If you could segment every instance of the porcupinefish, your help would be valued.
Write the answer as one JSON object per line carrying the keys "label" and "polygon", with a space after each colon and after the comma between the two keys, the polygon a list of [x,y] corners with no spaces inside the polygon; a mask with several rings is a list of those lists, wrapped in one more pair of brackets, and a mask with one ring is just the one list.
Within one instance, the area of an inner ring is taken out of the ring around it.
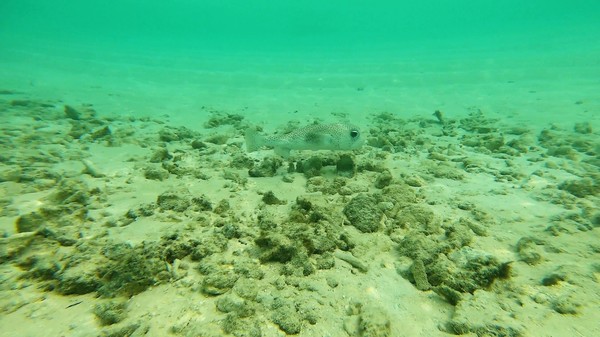
{"label": "porcupinefish", "polygon": [[245,138],[247,151],[252,152],[257,150],[264,146],[274,147],[275,153],[285,158],[289,157],[291,150],[351,150],[359,148],[364,144],[364,140],[358,127],[350,124],[342,123],[334,123],[332,124],[314,124],[298,129],[286,134],[281,135],[263,136],[259,134],[255,128],[251,128],[246,131]]}

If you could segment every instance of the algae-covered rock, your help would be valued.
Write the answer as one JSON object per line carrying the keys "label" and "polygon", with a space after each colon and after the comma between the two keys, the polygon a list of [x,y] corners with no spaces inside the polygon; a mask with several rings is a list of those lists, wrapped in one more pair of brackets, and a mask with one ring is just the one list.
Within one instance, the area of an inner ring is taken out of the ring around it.
{"label": "algae-covered rock", "polygon": [[336,163],[336,170],[338,174],[338,175],[346,177],[353,177],[356,171],[356,165],[352,156],[348,154],[342,154]]}
{"label": "algae-covered rock", "polygon": [[358,328],[360,337],[387,337],[391,336],[391,324],[389,315],[384,310],[377,306],[370,305],[362,306],[359,318]]}
{"label": "algae-covered rock", "polygon": [[89,204],[90,200],[90,196],[89,189],[83,181],[75,179],[65,179],[61,180],[57,188],[53,193],[49,195],[48,199],[53,202],[64,205],[73,203],[85,206]]}
{"label": "algae-covered rock", "polygon": [[282,166],[283,163],[282,160],[276,157],[267,157],[263,159],[259,165],[255,165],[249,169],[248,173],[250,177],[273,177],[276,173],[278,168]]}
{"label": "algae-covered rock", "polygon": [[193,149],[199,150],[203,150],[209,147],[208,146],[205,142],[204,142],[198,139],[196,139],[192,141],[191,144],[190,144]]}
{"label": "algae-covered rock", "polygon": [[212,203],[208,197],[204,194],[201,194],[203,195],[193,197],[191,200],[192,205],[195,211],[211,211],[213,208]]}
{"label": "algae-covered rock", "polygon": [[185,191],[176,191],[172,190],[163,193],[157,197],[157,205],[163,210],[172,210],[178,212],[182,212],[189,208],[191,204],[189,192]]}
{"label": "algae-covered rock", "polygon": [[222,234],[218,233],[212,233],[193,240],[193,247],[191,252],[191,256],[192,260],[200,260],[204,258],[213,254],[225,251],[227,248],[228,243],[228,239]]}
{"label": "algae-covered rock", "polygon": [[519,255],[520,259],[528,264],[533,265],[540,263],[543,259],[542,249],[537,246],[545,244],[541,240],[531,237],[523,237],[517,242],[516,249]]}
{"label": "algae-covered rock", "polygon": [[83,181],[76,179],[63,179],[53,191],[48,196],[44,198],[46,202],[35,211],[21,216],[16,221],[16,228],[18,232],[23,232],[34,231],[42,227],[61,227],[81,224],[87,215],[89,205],[91,201],[91,194],[87,186]]}
{"label": "algae-covered rock", "polygon": [[317,177],[312,177],[307,180],[307,191],[311,193],[316,192],[321,192],[324,194],[332,195],[336,194],[345,195],[350,195],[362,191],[368,190],[368,188],[355,185],[347,185],[349,180],[344,177],[337,177],[332,180],[325,178],[321,176],[315,176]]}
{"label": "algae-covered rock", "polygon": [[444,162],[433,164],[428,162],[426,166],[427,168],[427,172],[433,175],[434,177],[455,180],[462,180],[466,177],[464,175],[455,165]]}
{"label": "algae-covered rock", "polygon": [[111,128],[107,125],[106,125],[92,131],[90,134],[90,138],[95,141],[101,139],[108,138],[112,136],[112,132]]}
{"label": "algae-covered rock", "polygon": [[178,141],[195,138],[198,134],[191,130],[185,127],[173,127],[167,126],[159,131],[159,138],[161,141],[168,142]]}
{"label": "algae-covered rock", "polygon": [[257,280],[253,278],[241,277],[236,283],[233,288],[233,292],[242,298],[250,301],[254,301],[258,294],[260,289],[261,289]]}
{"label": "algae-covered rock", "polygon": [[[470,229],[459,222],[438,227],[435,231],[430,227],[417,225],[399,241],[398,250],[400,254],[411,258],[415,263],[410,270],[399,272],[406,278],[420,288],[427,289],[427,284],[431,285],[434,289],[444,287],[460,293],[471,293],[478,289],[486,288],[496,279],[508,278],[510,274],[510,262],[503,262],[485,252],[474,250],[468,247],[472,240],[473,234]],[[423,263],[422,269],[419,263]]]}
{"label": "algae-covered rock", "polygon": [[141,337],[146,335],[150,329],[150,325],[143,323],[137,322],[133,323],[124,325],[117,325],[113,327],[108,328],[104,330],[100,333],[99,337]]}
{"label": "algae-covered rock", "polygon": [[17,232],[20,233],[29,232],[33,232],[44,226],[46,222],[46,218],[37,212],[34,211],[30,213],[22,215],[18,217],[15,224]]}
{"label": "algae-covered rock", "polygon": [[103,254],[110,260],[107,264],[99,268],[98,272],[102,277],[101,281],[102,283],[98,290],[99,294],[105,297],[112,297],[120,295],[127,296],[131,296],[137,294],[158,283],[160,278],[160,273],[168,274],[166,270],[166,266],[155,246],[151,246],[145,247],[143,244],[134,248],[123,243],[105,247]]}
{"label": "algae-covered rock", "polygon": [[83,266],[79,265],[74,267],[68,268],[61,273],[60,274],[57,279],[57,285],[56,290],[63,295],[71,295],[76,294],[78,295],[85,294],[97,291],[102,284],[100,279],[93,269],[89,266]]}
{"label": "algae-covered rock", "polygon": [[[278,223],[261,214],[259,226],[261,229],[259,237],[255,238],[255,243],[259,249],[259,259],[263,262],[276,262],[283,263],[281,273],[285,275],[308,275],[314,273],[317,269],[317,260],[323,255],[333,251],[337,248],[346,247],[347,243],[343,241],[343,229],[340,223],[331,222],[327,211],[318,206],[317,202],[310,201],[305,198],[298,198],[291,211],[288,219],[282,223]],[[323,267],[328,263],[321,260]]]}
{"label": "algae-covered rock", "polygon": [[294,307],[293,303],[283,300],[276,300],[273,306],[273,313],[271,319],[274,323],[278,325],[281,330],[290,335],[300,333],[302,326],[302,316],[298,313]]}
{"label": "algae-covered rock", "polygon": [[281,200],[275,196],[275,194],[271,191],[267,191],[269,192],[264,193],[262,199],[263,202],[268,205],[282,205],[286,204],[286,202]]}
{"label": "algae-covered rock", "polygon": [[386,200],[391,200],[396,205],[403,207],[407,206],[407,205],[416,203],[419,199],[419,198],[412,188],[405,184],[393,184],[386,187],[382,189],[382,194]]}
{"label": "algae-covered rock", "polygon": [[254,241],[261,250],[260,260],[265,262],[269,261],[282,262],[288,262],[296,255],[301,248],[296,242],[282,233],[274,233],[264,232]]}
{"label": "algae-covered rock", "polygon": [[320,175],[321,170],[324,165],[322,157],[316,156],[311,156],[309,159],[301,161],[297,166],[298,171],[303,173],[308,178]]}
{"label": "algae-covered rock", "polygon": [[207,275],[203,280],[201,284],[201,291],[208,295],[220,295],[225,293],[229,291],[235,284],[239,277],[240,276],[233,272],[226,270],[221,269],[213,272]]}
{"label": "algae-covered rock", "polygon": [[64,113],[67,118],[74,120],[80,120],[81,118],[81,114],[78,110],[73,107],[69,105],[64,105]]}
{"label": "algae-covered rock", "polygon": [[388,186],[392,183],[393,178],[391,173],[389,170],[385,170],[378,175],[376,180],[375,183],[375,187],[381,189]]}
{"label": "algae-covered rock", "polygon": [[570,144],[567,145],[557,146],[552,146],[548,148],[547,154],[551,156],[569,159],[572,160],[578,160],[579,156],[577,152]]}
{"label": "algae-covered rock", "polygon": [[0,238],[0,264],[10,260],[19,256],[23,252],[29,249],[30,245],[37,239],[39,238],[36,233],[32,232],[22,233],[14,234],[10,236]]}
{"label": "algae-covered rock", "polygon": [[594,196],[600,194],[600,182],[598,179],[586,178],[582,178],[584,179],[571,180],[564,182],[558,186],[559,189],[564,190],[579,198],[583,198],[587,196]]}
{"label": "algae-covered rock", "polygon": [[585,135],[593,133],[592,132],[592,126],[590,122],[582,122],[580,123],[576,123],[574,126],[574,131],[580,134],[585,134]]}
{"label": "algae-covered rock", "polygon": [[426,270],[422,260],[418,259],[413,262],[411,266],[410,271],[413,277],[416,286],[418,290],[425,291],[431,289],[431,284],[428,282]]}
{"label": "algae-covered rock", "polygon": [[243,120],[245,116],[238,114],[226,113],[218,112],[214,112],[208,121],[204,125],[205,128],[215,128],[226,125],[231,125],[235,127],[239,127]]}
{"label": "algae-covered rock", "polygon": [[167,148],[163,147],[158,147],[160,148],[155,149],[152,154],[149,161],[152,163],[160,163],[166,160],[172,159],[173,157],[169,152]]}
{"label": "algae-covered rock", "polygon": [[205,142],[217,145],[222,145],[226,144],[230,137],[229,135],[223,134],[215,134],[208,136],[205,140]]}
{"label": "algae-covered rock", "polygon": [[111,325],[120,322],[127,317],[127,303],[122,301],[109,301],[102,303],[96,304],[94,308],[94,313],[99,320],[101,325]]}
{"label": "algae-covered rock", "polygon": [[447,332],[458,335],[471,334],[478,336],[492,336],[519,337],[523,336],[523,328],[521,324],[494,293],[480,290],[467,300],[463,300],[457,303],[456,308],[451,319],[446,325]]}
{"label": "algae-covered rock", "polygon": [[420,204],[412,204],[402,209],[396,214],[395,218],[400,225],[405,228],[413,228],[411,229],[419,228],[423,233],[430,234],[441,231],[440,222],[436,217],[434,212],[430,207]]}
{"label": "algae-covered rock", "polygon": [[355,197],[345,206],[343,211],[351,224],[362,232],[369,233],[375,232],[379,229],[383,213],[378,206],[377,200],[372,196],[365,194],[360,194]]}
{"label": "algae-covered rock", "polygon": [[510,275],[510,263],[500,261],[496,258],[488,254],[468,249],[463,249],[452,253],[450,259],[441,256],[427,267],[428,280],[434,287],[443,284],[459,292],[466,293],[472,293],[479,289],[484,289],[491,285],[494,280],[508,278]]}
{"label": "algae-covered rock", "polygon": [[[262,337],[261,323],[252,317],[241,317],[235,313],[229,313],[224,320],[221,321],[221,326],[224,333],[230,334],[236,337]],[[209,336],[205,334],[200,335],[201,336]]]}
{"label": "algae-covered rock", "polygon": [[239,297],[234,294],[226,294],[219,297],[216,302],[216,306],[218,310],[224,313],[233,313],[240,317],[247,317],[253,315],[255,311],[250,302],[243,299]]}
{"label": "algae-covered rock", "polygon": [[143,173],[145,178],[151,180],[163,181],[164,180],[168,178],[170,173],[166,170],[160,167],[150,166],[149,166],[144,169]]}
{"label": "algae-covered rock", "polygon": [[581,309],[582,305],[575,297],[574,294],[566,294],[564,295],[558,296],[554,298],[550,301],[550,305],[552,309],[559,313],[564,315],[566,314],[575,315],[579,313]]}

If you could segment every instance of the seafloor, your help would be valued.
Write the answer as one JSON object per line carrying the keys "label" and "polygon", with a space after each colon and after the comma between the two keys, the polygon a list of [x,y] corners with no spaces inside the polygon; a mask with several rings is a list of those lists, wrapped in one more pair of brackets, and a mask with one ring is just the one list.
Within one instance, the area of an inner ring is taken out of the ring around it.
{"label": "seafloor", "polygon": [[[28,51],[7,48],[0,56],[0,319],[0,336],[284,336],[377,337],[390,336],[600,336],[600,122],[598,52],[497,54],[466,53],[433,61],[426,56],[359,64],[341,59],[284,60],[193,61],[162,56],[122,58],[60,49],[59,58],[35,45]],[[353,152],[295,151],[290,159],[279,158],[270,150],[246,153],[243,134],[250,127],[261,126],[266,134],[283,133],[312,122],[350,121],[360,126],[367,145]]]}
{"label": "seafloor", "polygon": [[[598,336],[600,264],[600,136],[590,123],[550,124],[538,130],[523,124],[492,118],[480,108],[470,108],[461,119],[445,114],[405,119],[383,112],[369,114],[363,132],[368,145],[352,153],[296,152],[291,160],[283,160],[267,150],[249,154],[244,149],[243,132],[252,124],[241,114],[217,110],[203,111],[207,117],[203,127],[172,126],[167,119],[96,112],[94,105],[35,98],[6,88],[0,98],[0,200],[3,237],[0,242],[0,319],[3,336],[97,336],[281,336],[286,334],[304,336]],[[303,123],[292,121],[287,126],[290,130]]]}

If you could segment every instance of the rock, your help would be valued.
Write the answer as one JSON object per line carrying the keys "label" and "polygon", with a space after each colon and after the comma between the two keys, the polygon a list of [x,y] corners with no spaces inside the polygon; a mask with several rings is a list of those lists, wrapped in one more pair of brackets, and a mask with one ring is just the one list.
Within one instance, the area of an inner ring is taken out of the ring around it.
{"label": "rock", "polygon": [[39,213],[35,211],[30,213],[19,216],[16,221],[16,229],[18,233],[33,232],[45,225],[46,219]]}
{"label": "rock", "polygon": [[482,290],[477,290],[470,299],[465,299],[457,303],[455,310],[451,319],[446,326],[447,332],[458,335],[471,334],[479,336],[493,336],[516,337],[523,336],[524,331],[522,326],[515,317],[497,297],[495,293]]}
{"label": "rock", "polygon": [[19,255],[22,252],[29,248],[33,241],[37,238],[37,234],[34,232],[17,233],[7,237],[0,237],[0,263],[3,263],[12,259]]}
{"label": "rock", "polygon": [[576,123],[574,126],[574,131],[580,134],[591,134],[592,132],[592,127],[590,122],[582,122],[580,123]]}
{"label": "rock", "polygon": [[213,208],[212,204],[209,199],[206,195],[203,194],[198,197],[194,197],[191,199],[192,205],[193,205],[195,210],[200,211],[211,211]]}
{"label": "rock", "polygon": [[191,259],[197,261],[202,259],[213,254],[225,251],[228,245],[228,240],[224,235],[220,234],[213,234],[209,235],[206,235],[196,240],[197,243],[191,253]]}
{"label": "rock", "polygon": [[422,260],[418,259],[412,263],[410,270],[414,279],[416,288],[422,291],[425,291],[431,289],[431,285],[428,281],[425,267]]}
{"label": "rock", "polygon": [[389,170],[385,170],[379,174],[375,182],[375,187],[381,189],[390,185],[393,179],[391,172]]}
{"label": "rock", "polygon": [[90,135],[91,139],[95,141],[96,140],[106,137],[110,136],[112,133],[112,132],[109,126],[105,126],[91,132]]}
{"label": "rock", "polygon": [[336,170],[338,174],[338,175],[350,178],[354,176],[356,169],[356,165],[354,161],[352,156],[347,154],[342,154],[336,163]]}
{"label": "rock", "polygon": [[283,330],[287,334],[296,334],[300,333],[302,326],[302,320],[300,314],[296,311],[291,303],[276,303],[277,308],[273,308],[274,312],[271,319],[272,319],[273,323],[277,324],[281,330]]}
{"label": "rock", "polygon": [[272,191],[268,191],[263,195],[262,200],[265,204],[270,205],[282,205],[286,204],[286,202],[279,199],[278,199]]}
{"label": "rock", "polygon": [[61,273],[57,280],[58,284],[56,290],[63,295],[78,295],[90,293],[98,290],[101,284],[100,281],[93,271],[88,271],[86,266],[78,266],[76,267],[67,269]]}
{"label": "rock", "polygon": [[203,280],[201,286],[201,291],[208,295],[220,295],[225,293],[231,289],[235,284],[239,277],[239,276],[232,272],[224,270],[218,270],[206,276]]}
{"label": "rock", "polygon": [[278,158],[272,157],[267,157],[261,161],[260,165],[256,166],[256,165],[249,169],[248,173],[250,177],[273,177],[276,173],[278,168],[282,166],[282,160]]}
{"label": "rock", "polygon": [[120,301],[108,301],[110,302],[100,303],[95,305],[94,309],[94,313],[99,320],[101,325],[105,326],[110,325],[121,322],[127,315],[126,308],[127,310],[127,303]]}
{"label": "rock", "polygon": [[243,299],[233,294],[226,294],[218,298],[216,302],[216,306],[218,310],[224,313],[235,313],[239,317],[247,317],[253,314],[255,312],[248,303]]}
{"label": "rock", "polygon": [[559,189],[564,190],[579,198],[583,198],[587,196],[594,196],[600,194],[600,183],[597,179],[587,178],[576,180],[572,180],[561,183],[558,187]]}
{"label": "rock", "polygon": [[343,211],[351,224],[362,232],[367,233],[371,233],[376,231],[379,229],[383,213],[377,205],[377,200],[372,196],[365,194],[360,194],[355,197],[344,207]]}
{"label": "rock", "polygon": [[230,137],[228,135],[222,134],[218,134],[207,137],[205,140],[208,144],[209,143],[217,145],[222,145],[226,144]]}
{"label": "rock", "polygon": [[391,336],[391,325],[389,315],[384,310],[379,307],[371,305],[362,306],[359,318],[359,336],[364,337],[387,337]]}
{"label": "rock", "polygon": [[126,296],[131,296],[137,294],[158,283],[161,273],[167,273],[166,266],[160,253],[156,247],[142,245],[135,247],[131,247],[126,244],[116,244],[111,246],[105,247],[104,254],[110,261],[98,268],[97,273],[102,276],[101,283],[98,293],[105,297],[114,297],[119,295]]}
{"label": "rock", "polygon": [[542,250],[538,246],[544,244],[543,241],[532,237],[523,237],[517,242],[516,249],[519,255],[520,259],[528,264],[533,265],[540,263],[543,259],[542,254]]}
{"label": "rock", "polygon": [[206,149],[208,146],[207,144],[200,140],[196,139],[192,141],[191,146],[193,149],[200,150]]}
{"label": "rock", "polygon": [[168,126],[163,128],[163,129],[159,131],[159,138],[161,141],[168,142],[179,141],[193,138],[198,135],[191,130],[185,127],[168,127]]}
{"label": "rock", "polygon": [[66,117],[73,120],[80,120],[81,118],[81,114],[79,111],[72,107],[68,105],[64,105],[64,112]]}
{"label": "rock", "polygon": [[319,176],[323,165],[323,159],[317,156],[311,156],[308,160],[304,160],[297,164],[297,168],[298,172],[302,172],[308,178]]}
{"label": "rock", "polygon": [[163,210],[172,210],[178,212],[182,212],[189,208],[191,204],[189,197],[189,193],[186,192],[184,193],[180,191],[168,191],[163,193],[157,197],[157,205]]}
{"label": "rock", "polygon": [[173,157],[166,148],[162,147],[155,149],[149,161],[152,163],[160,163]]}
{"label": "rock", "polygon": [[[222,331],[229,335],[244,337],[262,337],[263,335],[261,331],[261,324],[256,319],[249,317],[241,317],[234,313],[229,313],[221,323]],[[185,336],[201,336],[212,337],[213,335],[209,335],[205,333],[200,334],[188,334]],[[221,334],[213,336],[222,336]]]}

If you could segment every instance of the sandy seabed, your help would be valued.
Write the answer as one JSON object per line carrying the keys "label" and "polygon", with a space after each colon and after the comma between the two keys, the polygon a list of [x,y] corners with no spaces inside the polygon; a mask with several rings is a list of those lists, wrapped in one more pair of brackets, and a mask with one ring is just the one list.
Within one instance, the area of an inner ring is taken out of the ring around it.
{"label": "sandy seabed", "polygon": [[[89,102],[85,93],[103,88],[86,87],[59,98],[17,84],[0,88],[0,225],[0,322],[3,336],[245,336],[595,336],[600,335],[600,207],[600,138],[591,87],[567,98],[573,117],[561,118],[560,109],[528,114],[527,104],[501,103],[516,112],[508,116],[486,105],[485,94],[465,106],[452,100],[458,89],[451,88],[428,107],[406,109],[400,114],[390,107],[398,102],[383,100],[387,92],[362,81],[340,86],[331,84],[337,75],[298,80],[323,84],[324,92],[307,89],[290,102],[272,101],[271,108],[287,104],[287,113],[270,117],[268,111],[252,115],[252,104],[163,102],[159,112],[136,113],[145,109],[126,97],[116,106],[116,93]],[[243,134],[250,127],[261,123],[266,133],[285,133],[310,122],[357,121],[368,144],[353,152],[294,152],[291,159],[282,159],[266,149],[253,153],[245,152]],[[289,86],[263,88],[262,106],[270,105],[268,96],[299,84],[290,82]],[[344,97],[316,104],[319,96],[344,91]],[[355,96],[360,103],[345,111],[340,102]],[[227,95],[224,89],[214,95],[213,102]],[[180,114],[193,104],[195,115]],[[372,103],[376,108],[355,112]],[[120,93],[141,89],[139,84]],[[431,114],[440,108],[440,119]]]}

